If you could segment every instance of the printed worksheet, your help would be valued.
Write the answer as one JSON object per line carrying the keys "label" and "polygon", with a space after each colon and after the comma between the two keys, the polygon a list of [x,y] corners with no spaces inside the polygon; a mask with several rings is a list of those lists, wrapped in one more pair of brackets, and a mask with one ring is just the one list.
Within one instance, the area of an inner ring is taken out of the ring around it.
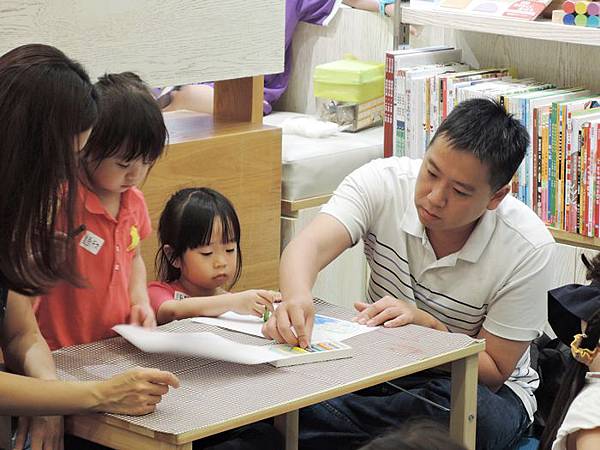
{"label": "printed worksheet", "polygon": [[281,359],[283,356],[271,351],[268,346],[258,346],[238,343],[209,332],[189,333],[166,332],[155,329],[147,329],[132,325],[116,325],[112,329],[142,351],[152,353],[168,353],[188,356],[203,357],[244,364],[258,364]]}
{"label": "printed worksheet", "polygon": [[[311,341],[315,342],[338,341],[339,342],[354,336],[375,330],[378,327],[370,327],[353,322],[317,314],[315,320]],[[192,319],[192,321],[211,325],[260,337],[264,337],[261,330],[264,322],[261,318],[249,315],[242,315],[231,312],[227,312],[218,317],[197,317]]]}

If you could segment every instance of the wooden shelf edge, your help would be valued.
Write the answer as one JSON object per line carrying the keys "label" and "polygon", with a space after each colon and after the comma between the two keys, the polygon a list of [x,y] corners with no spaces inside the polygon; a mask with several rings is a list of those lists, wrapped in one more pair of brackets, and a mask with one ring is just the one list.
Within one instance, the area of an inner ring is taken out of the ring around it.
{"label": "wooden shelf edge", "polygon": [[221,120],[215,118],[211,115],[186,111],[176,111],[176,112],[164,114],[165,124],[169,133],[169,145],[173,145],[193,141],[226,137],[255,132],[270,131],[281,132],[280,128],[249,121]]}
{"label": "wooden shelf edge", "polygon": [[557,242],[565,244],[597,250],[600,250],[600,238],[595,238],[583,236],[573,233],[568,232],[554,228],[548,227],[549,230]]}
{"label": "wooden shelf edge", "polygon": [[313,207],[325,204],[331,197],[331,193],[319,196],[296,200],[291,200],[281,199],[281,205],[282,215],[292,215],[298,212],[299,210]]}
{"label": "wooden shelf edge", "polygon": [[438,8],[434,9],[423,9],[403,7],[401,21],[407,24],[436,26],[466,31],[470,31],[509,36],[592,46],[600,46],[600,29],[571,26],[553,23],[547,20],[526,21],[480,14],[461,12]]}

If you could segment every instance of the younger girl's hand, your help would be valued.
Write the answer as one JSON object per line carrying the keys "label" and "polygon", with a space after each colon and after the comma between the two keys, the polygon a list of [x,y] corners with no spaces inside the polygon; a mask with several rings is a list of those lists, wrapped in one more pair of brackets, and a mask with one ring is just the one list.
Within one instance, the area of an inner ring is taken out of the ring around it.
{"label": "younger girl's hand", "polygon": [[116,376],[108,380],[92,383],[96,405],[91,409],[96,412],[104,412],[133,415],[143,415],[153,412],[163,396],[168,392],[170,386],[176,388],[180,385],[178,378],[170,372],[162,371],[157,369],[137,368]]}
{"label": "younger girl's hand", "polygon": [[280,300],[281,296],[276,291],[262,290],[249,290],[233,295],[238,295],[234,302],[232,311],[241,314],[252,315],[262,317],[265,311],[265,306],[270,312],[274,312],[273,303]]}

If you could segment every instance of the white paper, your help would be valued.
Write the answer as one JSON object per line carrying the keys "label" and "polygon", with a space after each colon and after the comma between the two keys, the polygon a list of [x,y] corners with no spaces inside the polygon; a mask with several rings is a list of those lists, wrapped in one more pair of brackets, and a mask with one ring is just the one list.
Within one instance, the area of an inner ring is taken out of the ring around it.
{"label": "white paper", "polygon": [[[378,327],[370,327],[353,322],[348,321],[317,314],[315,318],[311,342],[342,341],[354,336],[375,330]],[[197,317],[192,319],[194,322],[207,324],[264,338],[261,330],[264,323],[262,318],[250,315],[242,315],[231,312],[227,312],[217,317]]]}
{"label": "white paper", "polygon": [[157,330],[151,330],[132,325],[118,325],[113,327],[113,330],[144,352],[157,353],[168,353],[189,356],[209,358],[244,364],[258,364],[282,359],[282,356],[270,350],[268,346],[259,346],[237,343],[210,332],[190,333],[178,333],[164,332]]}

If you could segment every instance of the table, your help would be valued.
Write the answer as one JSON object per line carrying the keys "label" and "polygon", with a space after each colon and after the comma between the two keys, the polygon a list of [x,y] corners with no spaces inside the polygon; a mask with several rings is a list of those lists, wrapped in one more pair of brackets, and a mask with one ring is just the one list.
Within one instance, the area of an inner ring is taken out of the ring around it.
{"label": "table", "polygon": [[[181,387],[166,395],[154,413],[139,417],[105,414],[67,417],[65,424],[66,432],[116,449],[192,450],[192,441],[270,417],[275,417],[276,426],[286,435],[286,450],[297,449],[299,409],[328,399],[431,368],[451,363],[452,391],[450,430],[453,437],[471,449],[475,448],[477,368],[478,355],[486,345],[465,335],[445,333],[413,325],[400,328],[388,329],[382,328],[346,340],[355,349],[353,358],[280,368],[275,368],[267,364],[248,366],[200,358],[179,357],[166,354],[145,354],[120,337],[59,350],[54,355],[60,378],[67,380],[95,380],[104,379],[135,366],[153,367],[174,372],[181,379]],[[163,331],[210,331],[242,343],[265,344],[263,339],[184,320],[162,326]],[[349,320],[353,315],[352,311],[316,300],[317,313]]]}

